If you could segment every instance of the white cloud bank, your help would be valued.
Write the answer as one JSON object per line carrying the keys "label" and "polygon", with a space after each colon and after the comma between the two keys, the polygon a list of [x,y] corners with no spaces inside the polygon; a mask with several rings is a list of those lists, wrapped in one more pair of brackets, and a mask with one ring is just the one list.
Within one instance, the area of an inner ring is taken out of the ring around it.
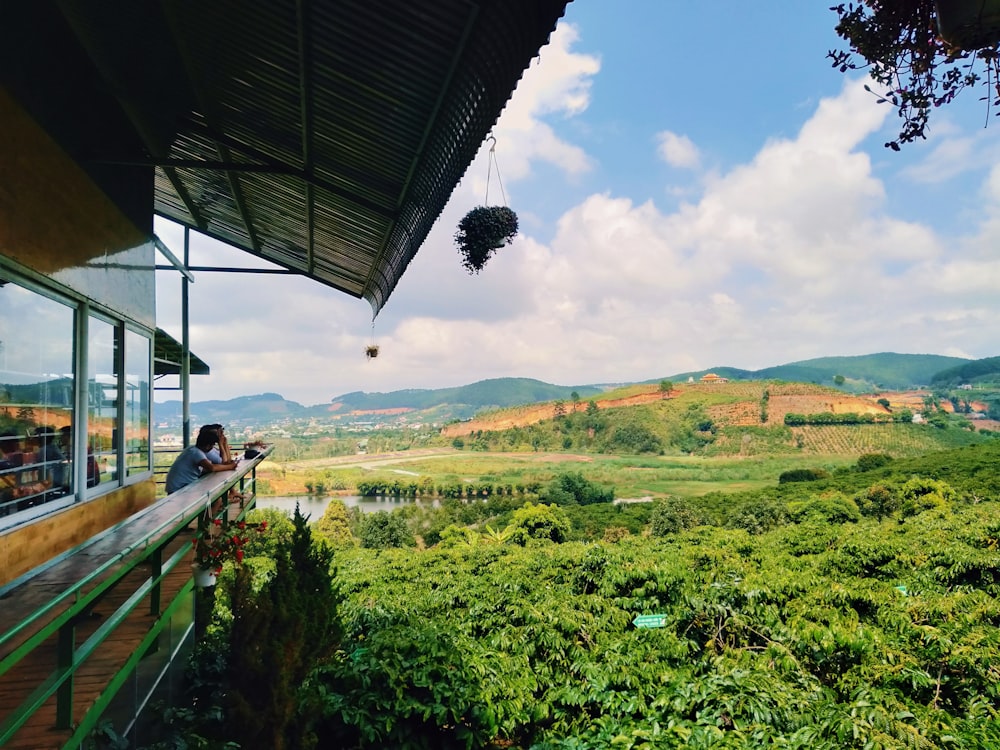
{"label": "white cloud bank", "polygon": [[[460,266],[450,239],[457,220],[482,192],[485,182],[464,181],[374,327],[381,357],[367,362],[362,351],[371,338],[368,305],[303,280],[220,275],[200,278],[194,289],[192,349],[211,363],[214,375],[194,381],[194,400],[274,391],[306,404],[324,402],[341,393],[455,385],[492,377],[525,376],[562,384],[633,381],[723,364],[752,369],[818,356],[886,351],[943,353],[971,357],[998,355],[1000,262],[995,251],[1000,237],[1000,167],[982,185],[975,222],[962,237],[940,237],[931,224],[906,221],[888,214],[887,191],[863,146],[882,126],[888,110],[876,105],[858,83],[847,82],[838,96],[824,99],[795,137],[767,142],[750,162],[699,174],[699,145],[662,127],[649,135],[655,157],[696,172],[699,195],[668,214],[651,199],[640,203],[608,193],[588,195],[554,221],[552,242],[541,242],[522,224],[522,235],[478,276],[469,277]],[[495,130],[504,148],[504,179],[528,180],[539,161],[557,167],[570,181],[593,166],[598,158],[561,139],[542,115],[572,117],[586,113],[590,83],[601,67],[597,58],[572,52],[576,31],[560,26],[540,63],[531,67]],[[161,320],[176,319],[176,292],[162,289]],[[485,150],[468,174],[486,176]]]}

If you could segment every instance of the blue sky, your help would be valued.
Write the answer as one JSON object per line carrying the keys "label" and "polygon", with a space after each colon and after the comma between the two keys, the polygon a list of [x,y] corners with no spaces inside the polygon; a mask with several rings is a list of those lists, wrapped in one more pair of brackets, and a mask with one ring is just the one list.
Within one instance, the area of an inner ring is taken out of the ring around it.
{"label": "blue sky", "polygon": [[[455,224],[485,196],[488,151],[484,147],[373,327],[368,304],[298,278],[201,274],[192,289],[192,349],[211,363],[212,376],[193,378],[194,401],[275,392],[305,404],[323,403],[345,392],[447,387],[495,377],[523,376],[566,385],[644,380],[721,365],[755,369],[813,357],[889,351],[979,357],[1000,355],[1000,257],[1000,121],[985,129],[986,105],[971,91],[933,114],[928,140],[892,152],[882,145],[896,133],[896,113],[863,90],[864,74],[844,75],[831,68],[825,52],[839,45],[828,3],[787,0],[686,3],[664,0],[574,0],[549,44],[526,73],[496,128],[496,156],[508,204],[520,214],[521,234],[476,277],[465,273],[452,242]],[[177,275],[159,274],[157,303],[161,326],[180,331]],[[196,236],[192,261],[196,264],[251,264],[249,256]],[[159,221],[156,232],[180,254],[179,228]],[[382,348],[378,360],[366,361],[363,348],[374,340]],[[500,197],[492,182],[491,203]]]}

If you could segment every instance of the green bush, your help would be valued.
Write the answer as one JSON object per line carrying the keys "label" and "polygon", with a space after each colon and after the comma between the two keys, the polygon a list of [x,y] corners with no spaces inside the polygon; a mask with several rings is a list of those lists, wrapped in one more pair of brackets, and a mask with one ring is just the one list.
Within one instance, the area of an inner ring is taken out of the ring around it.
{"label": "green bush", "polygon": [[787,511],[783,504],[776,500],[764,497],[760,497],[750,501],[737,508],[728,518],[725,525],[729,528],[742,529],[752,534],[762,534],[787,522],[789,518]]}
{"label": "green bush", "polygon": [[872,516],[880,520],[885,517],[890,517],[899,511],[902,506],[902,499],[898,488],[885,484],[875,484],[855,496],[855,501],[861,513],[866,516]]}
{"label": "green bush", "polygon": [[856,463],[855,468],[858,472],[865,472],[880,468],[890,463],[893,459],[890,455],[883,453],[869,453],[860,455]]}
{"label": "green bush", "polygon": [[807,518],[817,518],[832,524],[855,523],[861,520],[862,515],[858,506],[855,501],[838,493],[828,495],[816,496],[803,501],[796,501],[788,504],[788,509],[791,519],[797,522],[801,522]]}
{"label": "green bush", "polygon": [[918,477],[914,477],[906,482],[901,488],[901,513],[904,518],[916,515],[926,510],[937,509],[947,509],[957,497],[955,490],[943,481]]}
{"label": "green bush", "polygon": [[322,516],[313,526],[313,531],[317,536],[325,539],[335,547],[350,546],[356,543],[351,528],[349,511],[343,501],[334,499],[328,504]]}
{"label": "green bush", "polygon": [[401,515],[384,511],[377,511],[365,514],[362,520],[360,532],[361,547],[372,549],[385,549],[393,547],[413,546],[414,541]]}
{"label": "green bush", "polygon": [[606,443],[606,450],[633,454],[652,453],[660,453],[663,449],[662,440],[649,429],[641,425],[631,424],[626,424],[617,427],[612,431]]}
{"label": "green bush", "polygon": [[807,482],[830,478],[830,473],[822,469],[814,469],[806,468],[804,469],[796,469],[783,472],[779,475],[779,484],[798,482]]}
{"label": "green bush", "polygon": [[650,527],[652,535],[659,537],[673,535],[687,529],[694,528],[705,521],[699,512],[689,501],[678,498],[669,498],[662,501],[657,502],[652,513]]}
{"label": "green bush", "polygon": [[515,543],[523,546],[530,540],[546,540],[554,542],[563,542],[568,538],[570,531],[570,523],[564,512],[555,505],[534,504],[528,501],[523,507],[514,511],[510,532],[510,539]]}
{"label": "green bush", "polygon": [[586,479],[581,472],[560,475],[540,491],[539,498],[544,503],[560,505],[586,505],[598,503],[611,503],[614,499],[614,490],[610,488],[605,489]]}

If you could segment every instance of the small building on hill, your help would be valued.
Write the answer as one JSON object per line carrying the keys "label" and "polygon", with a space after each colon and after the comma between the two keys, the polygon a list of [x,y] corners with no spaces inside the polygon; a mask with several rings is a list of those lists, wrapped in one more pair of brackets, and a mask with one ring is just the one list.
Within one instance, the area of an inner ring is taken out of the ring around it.
{"label": "small building on hill", "polygon": [[712,384],[727,383],[729,379],[719,376],[714,373],[708,373],[700,378],[700,383]]}

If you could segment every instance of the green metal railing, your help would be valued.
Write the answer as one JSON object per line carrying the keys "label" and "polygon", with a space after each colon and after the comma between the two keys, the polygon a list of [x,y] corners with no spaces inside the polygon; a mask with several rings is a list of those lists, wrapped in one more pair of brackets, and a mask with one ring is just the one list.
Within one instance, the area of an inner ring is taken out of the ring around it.
{"label": "green metal railing", "polygon": [[[164,559],[167,549],[190,524],[203,516],[216,500],[224,500],[218,516],[228,523],[229,509],[226,500],[231,489],[239,489],[246,499],[235,520],[241,519],[256,503],[256,466],[272,450],[266,449],[259,458],[242,465],[230,476],[207,491],[198,492],[195,484],[156,503],[176,502],[178,511],[158,524],[146,526],[128,545],[0,634],[0,653],[12,644],[18,644],[0,660],[0,681],[28,656],[56,641],[53,668],[17,706],[1,706],[6,713],[0,722],[0,748],[6,744],[55,695],[56,728],[71,733],[63,748],[77,748],[95,728],[108,707],[144,657],[158,650],[161,635],[192,600],[193,582],[190,578],[170,601],[162,603],[162,584],[167,575],[190,559],[191,547],[187,543]],[[74,675],[145,600],[152,620],[140,644],[116,673],[107,675],[107,685],[81,717],[73,716]],[[76,644],[76,627],[108,593],[120,587],[136,567],[149,563],[151,571],[130,594],[125,590],[117,592],[128,596],[84,642]],[[0,608],[4,598],[45,570],[85,552],[88,548],[115,533],[126,533],[154,508],[155,504],[0,589]],[[193,631],[193,620],[185,625],[182,641],[189,639]],[[170,653],[165,669],[176,652]]]}

